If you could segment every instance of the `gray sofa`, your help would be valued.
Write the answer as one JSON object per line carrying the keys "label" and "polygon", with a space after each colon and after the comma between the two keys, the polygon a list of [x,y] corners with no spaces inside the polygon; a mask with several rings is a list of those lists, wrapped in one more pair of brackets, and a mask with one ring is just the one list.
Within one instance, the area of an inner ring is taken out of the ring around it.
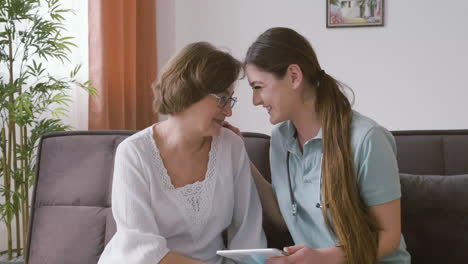
{"label": "gray sofa", "polygon": [[[111,189],[114,153],[118,144],[135,131],[88,131],[55,133],[44,136],[39,143],[38,167],[31,211],[28,242],[29,246],[26,251],[27,264],[95,264],[106,244],[115,232],[115,225],[111,211]],[[456,131],[406,131],[394,132],[398,149],[398,161],[401,173],[402,193],[402,228],[409,250],[412,255],[412,263],[418,264],[447,263],[468,263],[468,130]],[[269,136],[255,133],[244,133],[246,147],[251,159],[268,181],[270,177],[269,160],[268,158]],[[277,232],[266,220],[264,225],[270,247],[281,247],[292,243],[289,233]]]}

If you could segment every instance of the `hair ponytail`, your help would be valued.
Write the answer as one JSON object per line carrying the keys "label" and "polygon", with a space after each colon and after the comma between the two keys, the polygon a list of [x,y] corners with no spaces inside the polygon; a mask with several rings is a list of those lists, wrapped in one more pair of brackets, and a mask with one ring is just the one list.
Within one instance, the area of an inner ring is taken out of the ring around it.
{"label": "hair ponytail", "polygon": [[324,154],[322,164],[322,188],[323,200],[326,206],[322,208],[324,217],[330,212],[331,219],[325,217],[328,227],[333,231],[344,251],[347,259],[347,263],[359,264],[364,263],[373,264],[378,262],[378,227],[376,221],[370,213],[369,209],[361,199],[357,185],[352,152],[350,141],[351,134],[350,127],[353,115],[350,102],[341,89],[343,87],[332,77],[325,74],[320,82],[320,86],[317,89],[317,111],[322,121],[322,146]]}

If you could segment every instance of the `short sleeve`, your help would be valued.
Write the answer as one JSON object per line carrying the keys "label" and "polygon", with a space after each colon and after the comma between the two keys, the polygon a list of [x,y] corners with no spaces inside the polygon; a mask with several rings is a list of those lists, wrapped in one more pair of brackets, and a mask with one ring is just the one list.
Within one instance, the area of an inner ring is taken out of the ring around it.
{"label": "short sleeve", "polygon": [[396,158],[396,147],[394,139],[391,133],[387,130],[381,127],[373,127],[368,132],[364,138],[359,149],[359,157],[357,174],[359,187],[361,195],[367,205],[372,206],[383,204],[397,199],[401,197],[401,192],[398,169]]}
{"label": "short sleeve", "polygon": [[118,146],[115,157],[112,191],[112,210],[114,218],[116,222],[117,231],[106,247],[99,261],[99,264],[123,263],[130,264],[157,263],[169,252],[166,243],[166,239],[159,235],[159,230],[152,210],[151,203],[150,186],[142,170],[142,164],[135,147],[124,141]]}

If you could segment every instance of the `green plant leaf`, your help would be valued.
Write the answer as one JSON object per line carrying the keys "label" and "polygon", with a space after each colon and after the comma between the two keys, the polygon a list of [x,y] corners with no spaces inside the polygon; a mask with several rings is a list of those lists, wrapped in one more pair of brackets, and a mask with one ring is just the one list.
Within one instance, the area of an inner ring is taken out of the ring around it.
{"label": "green plant leaf", "polygon": [[[36,164],[37,143],[40,137],[47,133],[72,129],[59,118],[65,117],[72,99],[69,95],[71,90],[80,87],[86,89],[91,95],[96,93],[96,89],[87,82],[76,81],[81,65],[69,65],[71,50],[77,47],[72,36],[67,36],[64,22],[68,14],[73,14],[74,10],[63,8],[61,4],[64,0],[0,0],[0,65],[1,69],[0,80],[0,120],[2,131],[9,135],[16,131],[17,143],[8,142],[8,137],[0,137],[0,179],[12,181],[6,186],[0,186],[0,194],[5,202],[0,205],[1,220],[10,224],[15,213],[21,210],[20,203],[27,197],[18,186],[28,183],[30,187],[35,182],[34,175]],[[46,61],[65,64],[73,69],[69,77],[53,75],[45,65]],[[12,146],[15,155],[5,155],[8,146]],[[11,157],[5,164],[17,164],[10,169],[2,163]],[[14,73],[11,79],[9,72]],[[10,52],[10,42],[13,46]],[[25,134],[20,138],[21,133]]]}

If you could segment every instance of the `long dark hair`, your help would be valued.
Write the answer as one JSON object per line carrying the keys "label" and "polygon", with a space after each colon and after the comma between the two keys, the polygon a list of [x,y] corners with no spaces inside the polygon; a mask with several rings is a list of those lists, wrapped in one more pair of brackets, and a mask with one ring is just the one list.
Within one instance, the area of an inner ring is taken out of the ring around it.
{"label": "long dark hair", "polygon": [[369,209],[360,196],[357,184],[350,141],[350,127],[353,114],[351,104],[343,90],[344,86],[322,70],[311,44],[300,34],[290,28],[271,28],[260,35],[248,50],[244,63],[253,65],[266,72],[270,72],[279,79],[283,78],[290,64],[297,64],[301,69],[305,80],[314,91],[316,96],[316,110],[320,119],[323,133],[322,190],[324,205],[322,212],[328,227],[335,234],[344,250],[347,263],[356,264],[375,264],[378,259],[378,226],[376,220],[370,213]]}

